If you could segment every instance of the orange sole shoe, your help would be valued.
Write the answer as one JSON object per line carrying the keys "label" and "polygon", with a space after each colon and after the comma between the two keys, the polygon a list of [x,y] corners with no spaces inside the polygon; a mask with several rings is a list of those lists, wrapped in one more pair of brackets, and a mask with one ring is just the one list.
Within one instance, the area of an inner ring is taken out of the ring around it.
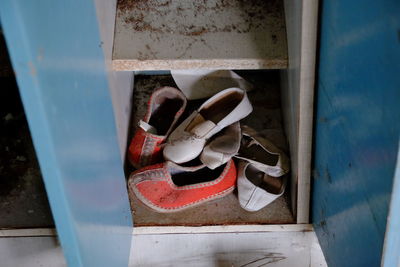
{"label": "orange sole shoe", "polygon": [[149,100],[146,114],[140,122],[128,149],[128,158],[131,164],[137,169],[163,161],[162,152],[165,140],[182,114],[186,106],[187,101],[182,92],[175,88],[171,87],[161,87],[153,92]]}
{"label": "orange sole shoe", "polygon": [[225,196],[233,191],[236,185],[237,174],[234,162],[231,159],[229,162],[213,170],[209,169],[205,165],[201,165],[193,167],[186,167],[180,166],[172,162],[166,162],[146,167],[131,174],[128,182],[129,190],[144,204],[155,211],[163,213],[177,212]]}

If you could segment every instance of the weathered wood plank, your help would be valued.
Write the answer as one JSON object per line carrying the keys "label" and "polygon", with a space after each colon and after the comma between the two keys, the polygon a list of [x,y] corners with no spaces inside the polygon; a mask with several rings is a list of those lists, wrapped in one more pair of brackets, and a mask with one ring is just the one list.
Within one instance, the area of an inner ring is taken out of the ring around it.
{"label": "weathered wood plank", "polygon": [[188,1],[168,0],[148,0],[144,1],[120,0],[118,4],[114,42],[113,65],[114,70],[155,70],[201,68],[222,69],[279,69],[287,67],[287,49],[285,23],[283,11],[283,5],[281,0],[226,1],[222,0]]}
{"label": "weathered wood plank", "polygon": [[306,267],[327,266],[317,239],[314,232],[275,232],[253,233],[242,233],[195,234],[142,235],[135,235],[133,239],[130,261],[130,266],[225,266],[243,266],[250,267],[263,266],[284,267],[291,266]]}

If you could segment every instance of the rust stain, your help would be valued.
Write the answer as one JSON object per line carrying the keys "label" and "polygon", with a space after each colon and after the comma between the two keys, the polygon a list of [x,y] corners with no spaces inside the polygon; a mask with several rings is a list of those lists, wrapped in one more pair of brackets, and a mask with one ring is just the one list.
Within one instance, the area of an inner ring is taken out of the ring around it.
{"label": "rust stain", "polygon": [[208,30],[203,27],[201,30],[199,30],[191,32],[184,33],[184,35],[193,36],[198,36],[208,32]]}

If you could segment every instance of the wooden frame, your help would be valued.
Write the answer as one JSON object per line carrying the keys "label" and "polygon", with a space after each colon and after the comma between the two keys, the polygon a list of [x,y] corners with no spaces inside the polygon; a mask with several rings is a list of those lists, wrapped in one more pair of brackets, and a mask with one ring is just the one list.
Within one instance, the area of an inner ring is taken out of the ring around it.
{"label": "wooden frame", "polygon": [[[216,262],[231,266],[258,266],[268,264],[268,266],[300,266],[325,267],[326,263],[317,239],[311,225],[270,225],[268,226],[247,226],[238,230],[230,226],[207,227],[207,231],[203,233],[198,232],[199,227],[192,227],[178,234],[175,227],[166,227],[169,229],[161,229],[153,227],[142,227],[134,229],[132,235],[132,247],[130,255],[129,266],[137,266],[148,265],[157,266],[161,263],[177,266],[186,266],[191,263],[200,266],[213,266]],[[30,266],[53,266],[66,265],[59,245],[55,240],[57,236],[55,229],[43,228],[39,229],[7,230],[0,231],[0,246],[7,255],[5,263],[11,266],[26,266],[29,261]],[[18,257],[10,257],[9,248],[15,251],[23,253]],[[170,249],[172,244],[174,249],[172,255]],[[34,254],[34,262],[30,256]],[[153,257],[156,252],[158,257]],[[41,253],[35,253],[39,249]]]}
{"label": "wooden frame", "polygon": [[313,0],[293,1],[285,0],[286,21],[288,37],[289,66],[287,70],[283,70],[282,86],[284,118],[285,126],[289,141],[291,151],[292,167],[292,205],[297,218],[297,223],[309,223],[311,161],[314,88],[316,47],[318,8],[318,0]]}
{"label": "wooden frame", "polygon": [[[311,157],[312,137],[313,97],[315,65],[315,57],[317,26],[318,0],[304,0],[302,1],[284,1],[285,8],[289,63],[287,70],[282,70],[282,98],[285,127],[289,142],[292,161],[292,180],[291,184],[292,200],[292,207],[295,214],[297,223],[309,223]],[[132,91],[133,72],[127,72],[113,71],[116,67],[112,59],[112,50],[114,31],[114,22],[116,6],[116,1],[109,2],[98,0],[96,1],[100,26],[104,40],[104,49],[109,68],[110,84],[120,144],[121,156],[125,153],[131,105],[130,99]],[[224,66],[224,61],[216,59],[216,67]],[[122,70],[127,68],[116,68]],[[186,67],[193,67],[191,64]]]}

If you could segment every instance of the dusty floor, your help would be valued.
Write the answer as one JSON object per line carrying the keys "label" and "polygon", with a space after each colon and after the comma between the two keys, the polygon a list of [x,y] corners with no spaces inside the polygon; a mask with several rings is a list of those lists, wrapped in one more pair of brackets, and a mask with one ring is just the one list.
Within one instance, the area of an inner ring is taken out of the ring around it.
{"label": "dusty floor", "polygon": [[0,33],[0,83],[1,87],[0,94],[0,228],[16,228],[49,227],[54,225],[46,193],[35,153],[28,126],[15,79],[9,60],[3,37]]}

